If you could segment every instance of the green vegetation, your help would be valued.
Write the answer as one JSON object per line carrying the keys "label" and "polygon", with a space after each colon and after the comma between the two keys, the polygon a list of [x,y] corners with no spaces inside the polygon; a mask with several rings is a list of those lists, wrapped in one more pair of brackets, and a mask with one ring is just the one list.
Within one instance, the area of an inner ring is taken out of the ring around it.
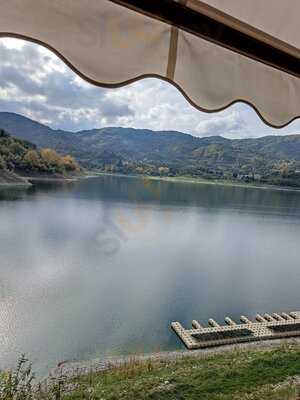
{"label": "green vegetation", "polygon": [[[120,154],[107,158],[99,168],[101,172],[128,174],[139,174],[151,176],[170,177],[182,177],[228,182],[252,183],[285,186],[300,187],[300,135],[294,135],[280,138],[274,137],[267,137],[259,139],[245,140],[229,140],[219,137],[206,138],[202,139],[193,138],[190,149],[187,145],[183,145],[182,154],[175,155],[168,151],[165,155],[165,147],[157,143],[157,147],[161,149],[161,155],[155,159],[149,150],[148,159],[145,153],[140,160],[130,158],[126,159]],[[193,149],[193,144],[196,140],[198,148]],[[170,139],[173,133],[169,133]],[[157,136],[162,135],[157,132]]]}
{"label": "green vegetation", "polygon": [[1,176],[18,175],[27,176],[39,174],[42,175],[52,175],[56,174],[62,176],[79,172],[80,168],[71,155],[63,156],[51,149],[43,149],[39,150],[34,144],[20,139],[16,139],[3,130],[0,129],[0,172],[2,172]]}
{"label": "green vegetation", "polygon": [[70,154],[78,160],[86,168],[102,172],[156,176],[180,177],[181,176],[213,180],[230,181],[300,187],[300,135],[274,136],[268,136],[256,139],[237,139],[231,140],[218,136],[199,138],[186,134],[174,131],[155,132],[151,130],[113,127],[77,132],[58,131],[19,115],[10,113],[0,113],[0,126],[19,138],[28,140],[41,148],[46,147],[54,149],[63,154]]}
{"label": "green vegetation", "polygon": [[62,400],[60,389],[60,382],[53,382],[47,387],[42,388],[42,385],[36,382],[35,375],[32,370],[32,366],[23,354],[19,360],[16,369],[7,371],[0,372],[0,400]]}
{"label": "green vegetation", "polygon": [[31,366],[23,355],[20,359],[16,368],[14,371],[8,371],[0,373],[0,398],[4,400],[28,400],[32,398],[34,375],[31,370]]}
{"label": "green vegetation", "polygon": [[[133,360],[119,367],[114,367],[100,373],[95,373],[67,380],[63,378],[49,385],[47,391],[36,385],[34,390],[32,385],[31,372],[25,363],[19,363],[18,373],[5,373],[0,380],[0,392],[2,400],[41,399],[82,400],[80,399],[101,400],[172,400],[176,399],[193,400],[251,400],[295,400],[299,389],[300,365],[300,348],[296,345],[286,345],[274,350],[246,351],[234,351],[220,355],[208,356],[204,358],[191,357],[175,361],[146,361],[142,363]],[[11,376],[18,376],[18,384],[11,384],[17,380]],[[26,396],[22,397],[17,394],[25,391]],[[19,370],[28,371],[25,374]],[[10,387],[15,388],[10,392]]]}

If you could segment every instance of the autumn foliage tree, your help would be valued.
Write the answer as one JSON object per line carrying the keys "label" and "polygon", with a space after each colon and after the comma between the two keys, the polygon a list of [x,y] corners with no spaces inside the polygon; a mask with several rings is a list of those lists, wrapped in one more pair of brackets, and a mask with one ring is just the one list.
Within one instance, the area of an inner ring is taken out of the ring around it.
{"label": "autumn foliage tree", "polygon": [[41,159],[39,154],[38,151],[34,150],[30,150],[26,152],[24,156],[24,162],[29,166],[30,166],[35,169],[40,169],[41,167]]}
{"label": "autumn foliage tree", "polygon": [[24,157],[24,161],[26,162],[29,167],[40,172],[60,173],[63,174],[67,172],[77,172],[81,170],[79,166],[74,159],[74,158],[69,155],[63,156],[58,153],[52,149],[47,148],[40,151],[35,150],[31,150],[26,153]]}
{"label": "autumn foliage tree", "polygon": [[34,173],[55,174],[64,175],[68,173],[76,173],[80,171],[80,167],[73,157],[69,155],[61,155],[54,150],[48,148],[39,150],[36,146],[28,142],[14,138],[4,131],[0,129],[0,170],[7,170],[19,172],[26,174]]}

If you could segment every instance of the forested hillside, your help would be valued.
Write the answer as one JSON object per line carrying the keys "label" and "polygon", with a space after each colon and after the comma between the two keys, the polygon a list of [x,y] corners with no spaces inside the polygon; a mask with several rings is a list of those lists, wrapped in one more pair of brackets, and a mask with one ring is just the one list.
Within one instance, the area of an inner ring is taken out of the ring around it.
{"label": "forested hillside", "polygon": [[63,156],[59,154],[54,150],[50,149],[37,149],[36,145],[24,140],[14,138],[4,130],[0,129],[0,171],[1,181],[13,182],[18,181],[17,177],[20,176],[45,175],[59,175],[63,176],[72,173],[79,172],[80,168],[72,156]]}
{"label": "forested hillside", "polygon": [[63,154],[70,154],[87,168],[110,172],[148,174],[148,175],[189,176],[211,179],[230,179],[247,181],[256,181],[284,185],[300,186],[300,135],[276,136],[271,136],[255,139],[238,139],[230,140],[220,136],[201,138],[175,131],[167,131],[155,132],[150,130],[112,127],[76,132],[70,132],[59,130],[54,130],[44,125],[19,115],[10,113],[0,113],[0,126],[20,138],[34,143],[39,147],[50,147]]}

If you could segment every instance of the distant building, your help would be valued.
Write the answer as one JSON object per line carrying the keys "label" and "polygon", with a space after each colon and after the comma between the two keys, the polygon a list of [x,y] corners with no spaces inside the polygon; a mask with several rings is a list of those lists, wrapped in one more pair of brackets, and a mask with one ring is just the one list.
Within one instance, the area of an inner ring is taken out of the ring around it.
{"label": "distant building", "polygon": [[261,180],[262,176],[259,174],[239,174],[237,177],[238,180]]}

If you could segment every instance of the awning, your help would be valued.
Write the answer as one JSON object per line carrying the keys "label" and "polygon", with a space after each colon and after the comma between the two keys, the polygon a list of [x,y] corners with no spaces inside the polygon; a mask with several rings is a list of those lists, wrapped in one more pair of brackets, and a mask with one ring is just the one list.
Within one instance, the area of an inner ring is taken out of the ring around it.
{"label": "awning", "polygon": [[23,38],[43,45],[51,49],[79,75],[93,84],[104,87],[118,87],[146,77],[158,77],[173,83],[196,108],[208,112],[219,111],[238,101],[250,104],[265,122],[276,127],[285,126],[300,115],[300,31],[299,26],[300,0],[208,0],[204,2],[197,0],[7,0],[0,0],[0,36]]}

